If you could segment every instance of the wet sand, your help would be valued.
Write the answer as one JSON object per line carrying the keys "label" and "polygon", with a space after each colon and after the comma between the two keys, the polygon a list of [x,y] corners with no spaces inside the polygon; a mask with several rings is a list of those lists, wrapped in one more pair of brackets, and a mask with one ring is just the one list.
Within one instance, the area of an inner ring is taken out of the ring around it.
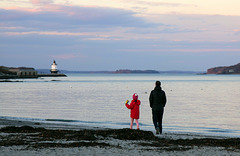
{"label": "wet sand", "polygon": [[24,121],[20,121],[0,119],[0,155],[58,155],[137,155],[185,155],[240,155],[240,138],[215,137],[196,135],[166,133],[156,136],[153,132],[149,131],[124,129],[106,129],[95,127],[80,126],[59,124],[40,123]]}

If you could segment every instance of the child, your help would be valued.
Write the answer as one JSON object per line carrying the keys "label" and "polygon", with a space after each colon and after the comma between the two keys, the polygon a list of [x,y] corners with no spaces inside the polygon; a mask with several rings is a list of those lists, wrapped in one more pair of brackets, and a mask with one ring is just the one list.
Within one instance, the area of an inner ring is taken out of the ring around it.
{"label": "child", "polygon": [[137,126],[138,131],[139,129],[139,121],[138,123],[139,115],[139,107],[141,102],[140,101],[139,99],[138,101],[138,96],[135,92],[133,95],[133,99],[130,104],[129,106],[128,101],[129,103],[128,99],[125,104],[128,109],[131,109],[131,115],[130,113],[131,120],[130,129],[132,129],[134,120],[135,119]]}

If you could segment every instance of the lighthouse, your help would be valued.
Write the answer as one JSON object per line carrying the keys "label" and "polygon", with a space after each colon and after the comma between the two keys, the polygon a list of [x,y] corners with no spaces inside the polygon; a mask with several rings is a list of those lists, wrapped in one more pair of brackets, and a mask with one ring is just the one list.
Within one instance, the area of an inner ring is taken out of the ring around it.
{"label": "lighthouse", "polygon": [[51,66],[51,70],[50,70],[52,74],[57,74],[58,72],[56,61],[54,60],[52,65]]}

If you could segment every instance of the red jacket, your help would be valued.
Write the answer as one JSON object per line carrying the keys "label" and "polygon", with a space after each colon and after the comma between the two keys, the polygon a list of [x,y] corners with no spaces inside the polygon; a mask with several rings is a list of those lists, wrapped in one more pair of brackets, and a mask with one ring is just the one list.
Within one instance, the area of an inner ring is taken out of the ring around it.
{"label": "red jacket", "polygon": [[132,100],[130,104],[130,105],[126,103],[127,104],[125,104],[128,109],[131,109],[130,117],[134,119],[139,119],[139,107],[141,102],[139,101],[141,100],[137,100],[135,103],[135,100]]}

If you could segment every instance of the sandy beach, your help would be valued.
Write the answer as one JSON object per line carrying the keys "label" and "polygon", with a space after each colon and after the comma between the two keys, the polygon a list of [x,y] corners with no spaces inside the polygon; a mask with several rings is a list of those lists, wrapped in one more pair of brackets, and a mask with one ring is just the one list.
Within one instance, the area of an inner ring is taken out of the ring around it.
{"label": "sandy beach", "polygon": [[233,138],[195,135],[167,133],[163,133],[162,135],[156,135],[150,131],[123,129],[106,129],[95,127],[80,126],[60,124],[41,123],[28,121],[20,121],[0,119],[0,151],[1,151],[0,155],[4,156],[13,155],[18,156],[23,155],[28,156],[37,155],[41,156],[46,155],[93,155],[131,155],[135,156],[142,155],[202,155],[240,155],[240,138]]}

